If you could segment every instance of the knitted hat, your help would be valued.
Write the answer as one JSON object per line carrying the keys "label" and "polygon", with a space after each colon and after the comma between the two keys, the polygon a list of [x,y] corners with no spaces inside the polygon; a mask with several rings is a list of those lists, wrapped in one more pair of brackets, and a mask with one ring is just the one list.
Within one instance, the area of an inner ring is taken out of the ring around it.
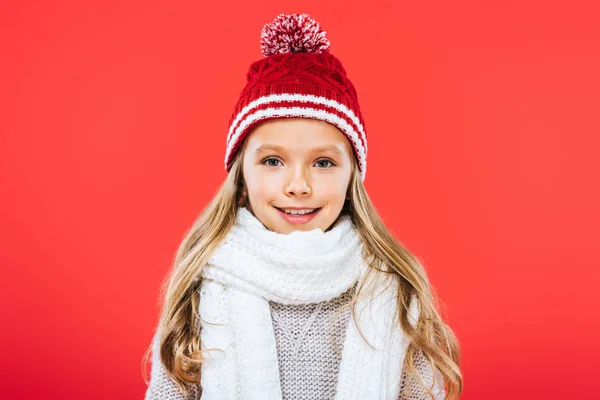
{"label": "knitted hat", "polygon": [[330,43],[320,25],[307,14],[282,14],[263,27],[261,35],[261,50],[264,58],[251,64],[247,77],[247,83],[240,96],[230,121],[225,160],[225,167],[228,172],[234,157],[245,137],[260,123],[277,118],[311,118],[325,121],[335,126],[346,135],[353,147],[362,180],[366,177],[366,166],[367,143],[363,119],[359,107],[356,90],[347,76],[342,64],[329,50]]}

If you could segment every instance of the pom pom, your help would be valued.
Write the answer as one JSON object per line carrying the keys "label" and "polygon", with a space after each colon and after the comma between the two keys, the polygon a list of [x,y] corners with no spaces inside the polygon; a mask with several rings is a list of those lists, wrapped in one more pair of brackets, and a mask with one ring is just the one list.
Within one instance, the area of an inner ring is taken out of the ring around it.
{"label": "pom pom", "polygon": [[330,43],[326,36],[326,32],[321,29],[319,24],[307,14],[280,14],[270,23],[265,24],[261,33],[261,53],[266,57],[270,55],[288,53],[288,52],[297,53],[301,52],[308,53],[320,53],[329,50]]}

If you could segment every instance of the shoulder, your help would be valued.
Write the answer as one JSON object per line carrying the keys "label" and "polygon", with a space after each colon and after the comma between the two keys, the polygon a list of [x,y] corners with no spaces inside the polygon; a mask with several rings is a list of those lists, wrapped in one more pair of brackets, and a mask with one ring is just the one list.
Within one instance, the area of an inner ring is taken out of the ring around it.
{"label": "shoulder", "polygon": [[[380,296],[383,296],[388,301],[392,301],[399,305],[398,301],[400,288],[398,281],[392,273],[372,270],[361,277],[362,281],[363,289],[361,289],[373,294],[373,298]],[[409,320],[413,326],[416,326],[420,316],[420,302],[417,295],[413,293],[410,298],[410,302],[408,305]]]}

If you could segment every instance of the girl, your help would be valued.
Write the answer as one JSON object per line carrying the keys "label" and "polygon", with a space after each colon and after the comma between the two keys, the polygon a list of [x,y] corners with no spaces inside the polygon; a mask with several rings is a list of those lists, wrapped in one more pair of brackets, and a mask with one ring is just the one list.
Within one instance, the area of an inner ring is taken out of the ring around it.
{"label": "girl", "polygon": [[230,124],[224,163],[229,175],[219,191],[188,232],[179,249],[171,275],[165,285],[165,302],[152,347],[152,370],[145,399],[412,399],[457,399],[462,391],[462,378],[458,365],[460,354],[456,337],[439,315],[426,273],[416,258],[393,237],[380,219],[363,186],[366,170],[367,140],[355,90],[339,60],[331,54],[325,32],[306,14],[281,15],[262,29],[261,47],[264,58],[252,64]]}

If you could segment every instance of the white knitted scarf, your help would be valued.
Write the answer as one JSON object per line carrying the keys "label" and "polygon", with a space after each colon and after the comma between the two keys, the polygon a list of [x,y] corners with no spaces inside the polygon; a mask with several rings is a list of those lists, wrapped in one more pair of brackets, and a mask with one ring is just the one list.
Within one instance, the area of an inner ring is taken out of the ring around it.
{"label": "white knitted scarf", "polygon": [[[343,217],[331,230],[324,232],[319,229],[282,234],[270,231],[247,209],[240,208],[234,225],[203,270],[200,300],[201,334],[202,349],[207,351],[207,358],[203,364],[201,380],[203,400],[282,400],[275,338],[268,301],[289,304],[303,304],[327,301],[344,293],[360,279],[366,276],[367,267],[362,256],[362,245],[358,232],[348,217]],[[357,299],[356,316],[358,329],[353,317],[349,320],[341,359],[335,398],[347,400],[358,399],[398,399],[401,374],[408,341],[397,321],[397,285],[386,283],[389,287],[376,295]],[[409,310],[414,324],[419,316],[414,300]],[[366,284],[384,286],[380,275]]]}

